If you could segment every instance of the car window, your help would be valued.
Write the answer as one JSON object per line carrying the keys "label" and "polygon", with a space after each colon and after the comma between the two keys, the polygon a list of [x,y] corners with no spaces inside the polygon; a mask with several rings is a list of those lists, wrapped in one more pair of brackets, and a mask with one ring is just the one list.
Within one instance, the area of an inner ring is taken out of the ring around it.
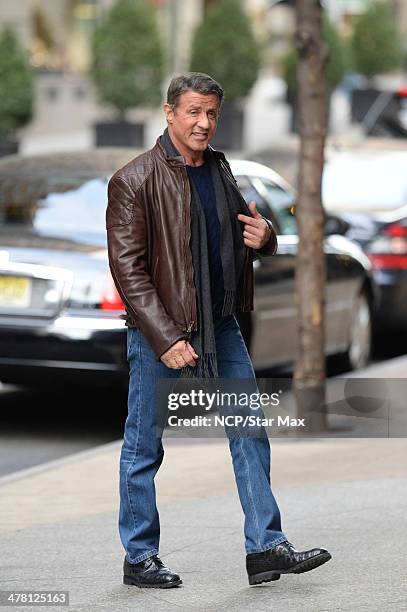
{"label": "car window", "polygon": [[270,179],[262,177],[253,177],[253,183],[267,200],[277,218],[282,234],[297,234],[297,223],[295,217],[295,196],[290,192],[285,190]]}
{"label": "car window", "polygon": [[34,227],[42,233],[53,234],[61,229],[68,233],[77,231],[92,232],[105,232],[105,217],[107,202],[107,181],[101,178],[97,178],[86,182],[78,188],[61,193],[50,193],[40,201],[38,210],[33,221]]}
{"label": "car window", "polygon": [[66,177],[41,179],[28,179],[12,190],[0,189],[1,199],[0,204],[2,224],[18,224],[34,230],[37,234],[58,237],[73,237],[78,233],[87,235],[104,234],[105,230],[105,218],[107,202],[107,177]]}
{"label": "car window", "polygon": [[258,212],[263,216],[271,221],[275,227],[277,233],[281,233],[280,230],[279,225],[268,203],[255,187],[247,176],[240,175],[236,177],[237,184],[247,204],[255,200]]}

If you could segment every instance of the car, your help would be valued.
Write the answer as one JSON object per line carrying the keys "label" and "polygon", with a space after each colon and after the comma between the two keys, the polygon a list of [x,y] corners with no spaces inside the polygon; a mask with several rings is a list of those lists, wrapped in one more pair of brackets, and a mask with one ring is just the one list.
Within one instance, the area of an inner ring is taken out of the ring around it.
{"label": "car", "polygon": [[[295,360],[297,353],[296,347],[295,266],[298,244],[297,224],[295,215],[297,195],[293,187],[278,174],[266,166],[252,161],[233,160],[231,165],[240,190],[247,202],[254,200],[260,213],[272,221],[278,235],[278,252],[274,258],[264,257],[255,262],[255,308],[247,324],[247,315],[241,315],[243,322],[242,329],[249,329],[251,355],[256,368],[260,369],[289,364]],[[362,368],[368,363],[372,345],[372,333],[371,322],[378,298],[378,290],[372,278],[370,262],[359,247],[341,235],[342,223],[335,215],[327,215],[324,248],[327,265],[327,279],[325,302],[326,326],[326,355],[341,355],[343,366],[352,369]]]}
{"label": "car", "polygon": [[[76,153],[3,158],[0,164],[0,380],[9,383],[34,385],[41,384],[76,384],[121,385],[127,383],[126,334],[122,303],[109,273],[105,226],[108,180],[115,170],[135,156],[132,150],[109,148]],[[298,241],[294,214],[295,192],[280,176],[265,166],[252,162],[234,160],[231,165],[241,192],[247,201],[255,200],[259,211],[273,222],[278,236],[279,249],[275,257],[259,257],[255,262],[255,312],[245,316],[241,323],[256,369],[260,369],[293,363],[296,353],[294,280],[295,262]],[[369,358],[371,336],[370,321],[376,298],[370,263],[359,247],[341,235],[328,235],[325,242],[328,268],[326,302],[326,354],[342,353],[353,368],[364,366]]]}
{"label": "car", "polygon": [[342,152],[331,158],[326,165],[323,177],[323,198],[325,207],[328,213],[334,213],[342,222],[339,232],[362,248],[371,261],[375,283],[379,288],[377,307],[373,314],[373,326],[375,333],[407,329],[407,230],[407,151],[374,151],[366,153]]}

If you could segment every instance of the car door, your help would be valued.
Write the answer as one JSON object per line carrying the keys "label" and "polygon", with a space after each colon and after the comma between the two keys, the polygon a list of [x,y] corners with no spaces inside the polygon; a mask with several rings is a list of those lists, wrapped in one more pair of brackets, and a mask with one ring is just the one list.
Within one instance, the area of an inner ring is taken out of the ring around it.
{"label": "car door", "polygon": [[[351,293],[348,286],[346,277],[347,271],[345,257],[330,247],[328,238],[324,240],[324,248],[326,259],[327,270],[325,296],[325,347],[327,353],[335,352],[338,346],[343,345],[343,311],[349,301]],[[298,237],[297,232],[297,225],[295,217],[295,193],[284,189],[269,177],[253,177],[252,183],[271,207],[279,223],[283,235],[278,239],[282,249],[289,248],[291,253],[297,252]],[[283,242],[287,241],[288,247]]]}
{"label": "car door", "polygon": [[241,175],[236,177],[239,188],[247,203],[255,200],[259,213],[271,220],[277,232],[279,246],[277,254],[272,257],[261,257],[254,262],[255,286],[255,308],[252,319],[251,356],[256,368],[268,367],[287,363],[292,361],[295,348],[295,323],[294,282],[294,268],[297,245],[297,237],[282,234],[278,221],[263,194],[264,190],[255,177]]}

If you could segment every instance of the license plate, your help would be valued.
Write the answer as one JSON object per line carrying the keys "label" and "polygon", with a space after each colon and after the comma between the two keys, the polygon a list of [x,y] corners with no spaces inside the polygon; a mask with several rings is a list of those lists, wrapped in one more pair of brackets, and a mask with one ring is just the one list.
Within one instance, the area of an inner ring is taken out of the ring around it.
{"label": "license plate", "polygon": [[31,281],[29,278],[9,276],[0,276],[0,307],[15,307],[22,308],[30,306],[31,292]]}

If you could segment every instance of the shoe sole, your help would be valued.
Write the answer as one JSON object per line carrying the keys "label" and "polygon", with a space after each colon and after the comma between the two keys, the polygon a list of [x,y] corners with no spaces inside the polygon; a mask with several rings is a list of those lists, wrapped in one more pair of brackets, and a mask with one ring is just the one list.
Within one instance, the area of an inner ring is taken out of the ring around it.
{"label": "shoe sole", "polygon": [[134,586],[141,588],[158,588],[162,589],[176,587],[182,584],[182,580],[158,584],[142,583],[135,581],[130,577],[124,575],[123,580],[123,585]]}
{"label": "shoe sole", "polygon": [[279,580],[281,574],[300,574],[314,569],[322,565],[331,559],[331,553],[323,553],[312,558],[302,562],[289,569],[283,570],[276,570],[249,575],[249,584],[254,585],[272,581]]}

